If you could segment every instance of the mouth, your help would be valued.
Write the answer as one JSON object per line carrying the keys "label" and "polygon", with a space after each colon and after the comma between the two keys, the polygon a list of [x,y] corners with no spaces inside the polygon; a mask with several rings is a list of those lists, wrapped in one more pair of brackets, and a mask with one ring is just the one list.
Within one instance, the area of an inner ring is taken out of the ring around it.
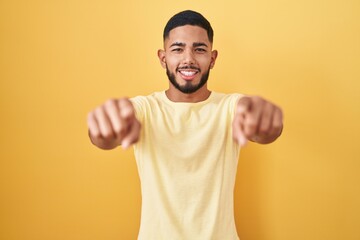
{"label": "mouth", "polygon": [[184,69],[178,69],[178,71],[180,74],[182,78],[183,79],[187,81],[193,80],[200,71],[199,69],[193,68],[190,69],[188,68]]}

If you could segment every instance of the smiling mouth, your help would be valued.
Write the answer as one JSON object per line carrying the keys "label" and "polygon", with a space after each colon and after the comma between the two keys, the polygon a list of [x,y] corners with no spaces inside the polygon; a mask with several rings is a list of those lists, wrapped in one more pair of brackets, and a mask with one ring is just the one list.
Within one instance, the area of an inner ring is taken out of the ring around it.
{"label": "smiling mouth", "polygon": [[181,74],[188,77],[193,76],[199,72],[197,71],[189,71],[183,70],[178,72],[182,73]]}
{"label": "smiling mouth", "polygon": [[190,71],[186,70],[182,70],[178,72],[180,73],[182,79],[186,81],[189,81],[193,80],[196,76],[198,72],[199,71]]}
{"label": "smiling mouth", "polygon": [[178,69],[178,71],[181,75],[184,80],[192,80],[200,71],[199,69],[192,67],[194,68],[188,68]]}

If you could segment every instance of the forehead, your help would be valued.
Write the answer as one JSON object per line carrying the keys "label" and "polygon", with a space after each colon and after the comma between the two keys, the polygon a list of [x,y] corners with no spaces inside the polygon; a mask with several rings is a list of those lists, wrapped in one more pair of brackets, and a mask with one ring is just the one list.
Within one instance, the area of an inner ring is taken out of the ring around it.
{"label": "forehead", "polygon": [[187,44],[185,43],[192,45],[192,43],[197,42],[202,42],[207,44],[208,46],[211,45],[209,40],[208,38],[207,31],[199,26],[186,25],[184,26],[176,27],[169,32],[169,36],[165,39],[165,43],[164,43],[166,47],[170,46],[172,43],[177,42],[181,42]]}

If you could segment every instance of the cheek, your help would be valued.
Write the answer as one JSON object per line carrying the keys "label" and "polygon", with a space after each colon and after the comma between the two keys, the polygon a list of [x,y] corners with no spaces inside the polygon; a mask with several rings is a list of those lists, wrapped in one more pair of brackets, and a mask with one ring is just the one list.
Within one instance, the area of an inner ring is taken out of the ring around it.
{"label": "cheek", "polygon": [[202,61],[199,61],[199,63],[202,69],[207,71],[208,69],[212,67],[211,64],[211,59],[207,59],[209,58],[205,59],[202,59]]}
{"label": "cheek", "polygon": [[209,54],[202,54],[204,55],[199,55],[196,59],[199,64],[206,65],[208,66],[211,62],[211,55]]}
{"label": "cheek", "polygon": [[175,60],[177,59],[172,58],[168,58],[167,60],[166,58],[166,62],[167,68],[171,71],[175,71],[178,65],[178,61]]}

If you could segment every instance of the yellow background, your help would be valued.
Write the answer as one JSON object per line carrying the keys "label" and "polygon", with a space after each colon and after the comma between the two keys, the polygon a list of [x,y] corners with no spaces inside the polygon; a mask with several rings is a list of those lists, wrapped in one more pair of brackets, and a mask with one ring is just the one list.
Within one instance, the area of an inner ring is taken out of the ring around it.
{"label": "yellow background", "polygon": [[297,1],[271,0],[211,1],[207,0],[189,1],[107,1],[63,0],[53,1],[0,1],[0,240],[69,240],[136,239],[140,216],[140,189],[136,166],[131,150],[102,151],[91,145],[87,136],[86,113],[110,97],[143,95],[167,88],[167,78],[156,57],[156,50],[162,47],[162,30],[167,20],[180,10],[193,9],[202,12],[211,22],[215,31],[215,47],[219,52],[217,63],[210,75],[209,85],[213,90],[261,95],[279,104],[285,112],[285,128],[282,137],[276,143],[264,146],[251,144],[241,152],[235,192],[235,212],[238,231],[242,240],[360,240],[360,234],[360,92],[360,0],[309,0]]}

